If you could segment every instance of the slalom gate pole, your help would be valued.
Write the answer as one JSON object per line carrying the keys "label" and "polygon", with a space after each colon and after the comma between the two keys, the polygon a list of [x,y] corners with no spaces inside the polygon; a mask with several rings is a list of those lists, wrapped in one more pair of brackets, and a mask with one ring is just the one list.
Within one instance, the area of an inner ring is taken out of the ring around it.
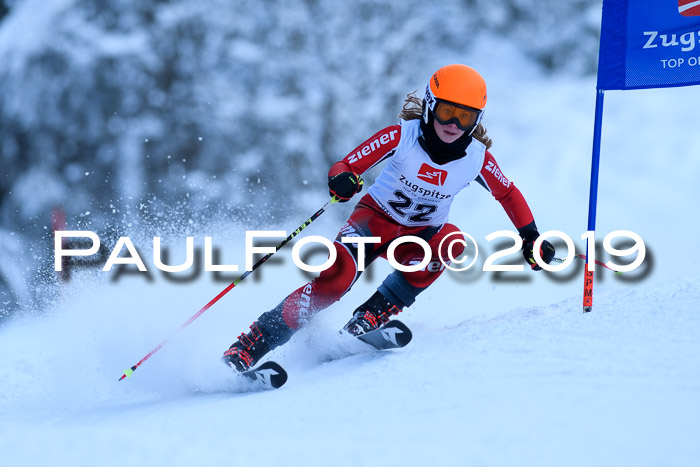
{"label": "slalom gate pole", "polygon": [[118,381],[120,381],[131,376],[142,364],[158,351],[177,333],[190,325],[196,319],[244,279],[269,259],[273,255],[288,243],[313,222],[333,204],[337,202],[338,198],[332,197],[326,204],[310,217],[285,239],[275,247],[275,251],[267,254],[255,263],[250,270],[245,272],[232,283],[223,290],[215,297],[184,323],[172,334],[161,342],[137,363],[125,371]]}
{"label": "slalom gate pole", "polygon": [[[596,98],[594,128],[591,171],[589,199],[588,224],[587,230],[590,232],[595,232],[598,187],[600,154],[603,111],[604,103],[604,89],[597,89]],[[585,313],[592,311],[593,303],[593,269],[589,269],[589,252],[587,247],[586,254],[586,262],[584,270],[583,311]]]}

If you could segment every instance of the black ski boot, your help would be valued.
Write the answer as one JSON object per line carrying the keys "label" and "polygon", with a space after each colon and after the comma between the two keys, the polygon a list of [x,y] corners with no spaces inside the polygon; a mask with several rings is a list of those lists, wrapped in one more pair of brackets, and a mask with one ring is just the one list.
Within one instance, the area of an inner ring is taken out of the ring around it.
{"label": "black ski boot", "polygon": [[271,350],[258,326],[257,320],[250,327],[251,331],[248,333],[243,333],[239,336],[237,341],[225,352],[222,358],[224,362],[234,369],[239,372],[243,372],[252,368],[265,354]]}
{"label": "black ski boot", "polygon": [[239,372],[247,371],[256,365],[261,358],[270,351],[287,342],[295,332],[287,326],[282,316],[283,302],[274,309],[264,313],[250,326],[250,332],[241,334],[238,338],[223,355],[222,360],[228,365]]}
{"label": "black ski boot", "polygon": [[344,326],[344,330],[353,335],[358,336],[378,328],[387,323],[392,315],[396,315],[403,310],[402,308],[393,303],[378,291],[364,303],[354,311],[352,319]]}

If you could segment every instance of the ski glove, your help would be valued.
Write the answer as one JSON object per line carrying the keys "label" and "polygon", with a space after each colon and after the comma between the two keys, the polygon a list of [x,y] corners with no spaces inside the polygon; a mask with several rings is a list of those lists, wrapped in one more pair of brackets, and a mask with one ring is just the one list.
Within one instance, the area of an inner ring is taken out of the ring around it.
{"label": "ski glove", "polygon": [[[523,256],[533,270],[537,271],[542,269],[536,262],[534,258],[534,240],[527,240],[523,242]],[[555,249],[553,245],[545,239],[540,246],[540,255],[543,261],[548,264],[551,262],[555,254]]]}
{"label": "ski glove", "polygon": [[341,203],[349,201],[353,196],[362,190],[363,182],[361,177],[351,172],[342,172],[329,178],[328,183],[329,191],[330,195],[338,198]]}

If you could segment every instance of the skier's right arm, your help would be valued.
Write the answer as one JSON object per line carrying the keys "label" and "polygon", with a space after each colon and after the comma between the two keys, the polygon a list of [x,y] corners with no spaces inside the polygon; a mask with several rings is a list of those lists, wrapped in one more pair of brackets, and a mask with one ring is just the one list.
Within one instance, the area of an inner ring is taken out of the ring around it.
{"label": "skier's right arm", "polygon": [[401,129],[399,125],[393,125],[381,130],[361,144],[342,159],[331,166],[328,175],[329,194],[336,197],[342,202],[346,202],[353,196],[361,191],[363,183],[360,175],[393,154],[400,141]]}

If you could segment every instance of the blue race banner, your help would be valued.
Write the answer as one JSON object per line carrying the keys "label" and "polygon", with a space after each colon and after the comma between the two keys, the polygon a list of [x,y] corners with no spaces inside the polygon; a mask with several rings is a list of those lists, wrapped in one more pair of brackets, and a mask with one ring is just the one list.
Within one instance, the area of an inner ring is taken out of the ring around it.
{"label": "blue race banner", "polygon": [[602,90],[618,90],[695,85],[700,83],[700,0],[603,0],[603,6],[597,89]]}

